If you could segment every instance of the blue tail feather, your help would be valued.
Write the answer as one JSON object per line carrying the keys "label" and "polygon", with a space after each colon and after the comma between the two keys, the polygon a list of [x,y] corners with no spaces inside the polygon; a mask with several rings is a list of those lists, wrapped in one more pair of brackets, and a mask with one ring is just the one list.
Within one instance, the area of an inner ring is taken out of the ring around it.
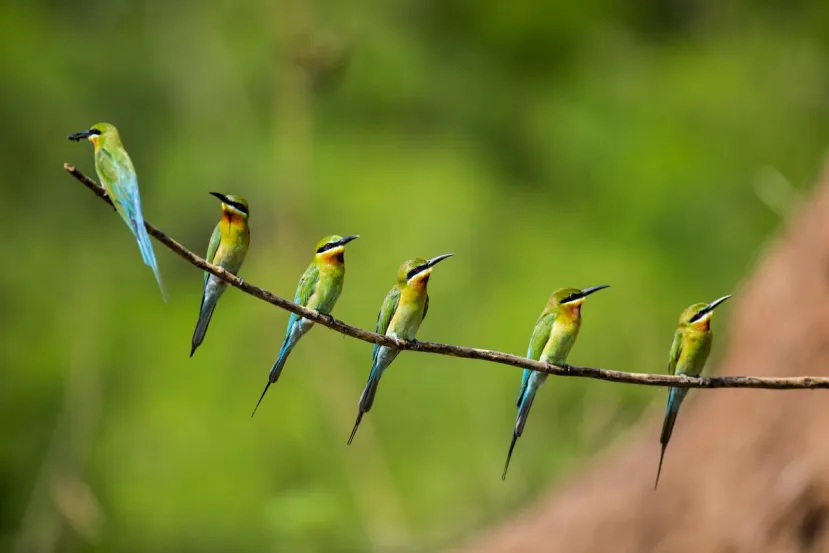
{"label": "blue tail feather", "polygon": [[670,388],[665,417],[663,423],[662,431],[660,437],[661,450],[657,473],[654,486],[654,490],[657,488],[666,449],[672,434],[680,406],[688,390],[684,388]]}
{"label": "blue tail feather", "polygon": [[293,339],[290,331],[286,336],[284,340],[277,359],[274,364],[269,374],[268,381],[252,413],[251,418],[254,416],[267,392],[271,384],[275,383],[278,379],[290,353],[298,339]]}
{"label": "blue tail feather", "polygon": [[295,341],[289,336],[285,338],[285,339],[279,353],[278,357],[273,366],[269,374],[269,380],[271,383],[275,383],[279,377],[290,353],[295,345]]}
{"label": "blue tail feather", "polygon": [[166,302],[168,297],[167,292],[163,283],[149,236],[144,225],[143,219],[140,218],[135,221],[132,229],[137,241],[144,263],[150,267],[153,271],[161,292],[164,301]]}
{"label": "blue tail feather", "polygon": [[533,371],[529,369],[524,369],[522,377],[522,381],[516,401],[516,407],[520,407],[521,401],[524,395],[528,383],[530,378]]}
{"label": "blue tail feather", "polygon": [[508,453],[502,474],[502,480],[505,480],[507,472],[516,443],[523,433],[529,413],[531,408],[537,391],[542,381],[530,379],[523,388],[523,393],[518,401],[518,412]]}
{"label": "blue tail feather", "polygon": [[202,300],[199,312],[199,316],[192,340],[191,347],[190,357],[192,357],[196,349],[200,346],[204,339],[218,299],[217,295],[207,296],[206,293]]}
{"label": "blue tail feather", "polygon": [[351,445],[364,414],[370,411],[382,376],[383,369],[380,364],[379,360],[374,363],[365,387],[360,397],[358,404],[358,414],[350,436],[346,445]]}

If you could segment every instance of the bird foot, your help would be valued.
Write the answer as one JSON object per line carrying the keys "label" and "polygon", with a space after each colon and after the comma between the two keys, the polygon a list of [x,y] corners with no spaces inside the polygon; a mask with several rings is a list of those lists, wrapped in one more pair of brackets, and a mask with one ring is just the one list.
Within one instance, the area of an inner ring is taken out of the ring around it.
{"label": "bird foot", "polygon": [[325,313],[320,313],[320,315],[327,323],[332,324],[333,324],[335,320],[333,316],[329,314]]}
{"label": "bird foot", "polygon": [[245,286],[246,284],[246,283],[242,278],[238,277],[237,277],[239,284],[239,286]]}

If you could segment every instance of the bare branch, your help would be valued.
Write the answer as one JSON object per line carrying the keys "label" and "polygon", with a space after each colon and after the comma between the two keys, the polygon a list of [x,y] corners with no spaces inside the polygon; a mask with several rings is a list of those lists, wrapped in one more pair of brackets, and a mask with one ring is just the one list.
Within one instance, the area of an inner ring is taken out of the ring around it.
{"label": "bare branch", "polygon": [[[253,285],[217,266],[212,265],[149,223],[145,221],[148,233],[191,264],[224,280],[233,286],[252,296],[313,321],[334,331],[367,342],[405,350],[487,361],[517,367],[530,369],[558,376],[582,377],[613,382],[653,386],[671,386],[685,388],[751,388],[784,390],[829,388],[829,377],[759,377],[745,376],[723,377],[693,377],[656,374],[635,373],[570,365],[555,365],[501,352],[432,342],[406,341],[361,329],[284,299],[268,291]],[[103,200],[111,204],[103,188],[68,163],[63,168]]]}

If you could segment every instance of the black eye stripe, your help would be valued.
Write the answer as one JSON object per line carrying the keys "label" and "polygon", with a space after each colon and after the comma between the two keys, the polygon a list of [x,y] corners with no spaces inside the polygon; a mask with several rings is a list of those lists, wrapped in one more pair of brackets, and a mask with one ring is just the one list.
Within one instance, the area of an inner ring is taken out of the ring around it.
{"label": "black eye stripe", "polygon": [[242,204],[235,202],[229,202],[226,204],[232,207],[245,214],[249,214],[247,207]]}
{"label": "black eye stripe", "polygon": [[416,275],[428,268],[428,265],[423,264],[425,265],[420,265],[410,270],[407,274],[406,279],[409,280]]}
{"label": "black eye stripe", "polygon": [[320,247],[317,251],[317,253],[322,253],[335,247],[338,245],[338,242],[329,242]]}
{"label": "black eye stripe", "polygon": [[90,135],[100,135],[101,133],[101,131],[97,129],[91,129],[88,131]]}
{"label": "black eye stripe", "polygon": [[574,293],[565,298],[561,303],[563,304],[566,303],[573,301],[582,296],[579,294]]}
{"label": "black eye stripe", "polygon": [[708,309],[703,309],[695,314],[691,319],[690,322],[694,322],[698,320],[707,313]]}

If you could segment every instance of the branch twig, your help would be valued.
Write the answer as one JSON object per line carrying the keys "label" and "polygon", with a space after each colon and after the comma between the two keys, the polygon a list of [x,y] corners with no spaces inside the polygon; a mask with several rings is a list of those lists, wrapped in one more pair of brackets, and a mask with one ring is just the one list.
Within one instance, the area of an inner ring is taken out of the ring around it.
{"label": "branch twig", "polygon": [[[623,383],[653,386],[671,386],[685,388],[751,388],[784,390],[805,389],[829,389],[829,377],[760,377],[744,376],[722,377],[693,377],[656,374],[635,373],[562,364],[555,365],[501,352],[432,342],[406,341],[364,330],[289,301],[261,288],[250,284],[221,268],[210,264],[152,225],[145,221],[148,233],[191,264],[224,280],[233,286],[252,296],[313,321],[334,331],[366,342],[399,349],[486,361],[523,368],[527,368],[554,375],[580,377]],[[103,188],[69,164],[64,164],[64,169],[107,203],[111,203]]]}

